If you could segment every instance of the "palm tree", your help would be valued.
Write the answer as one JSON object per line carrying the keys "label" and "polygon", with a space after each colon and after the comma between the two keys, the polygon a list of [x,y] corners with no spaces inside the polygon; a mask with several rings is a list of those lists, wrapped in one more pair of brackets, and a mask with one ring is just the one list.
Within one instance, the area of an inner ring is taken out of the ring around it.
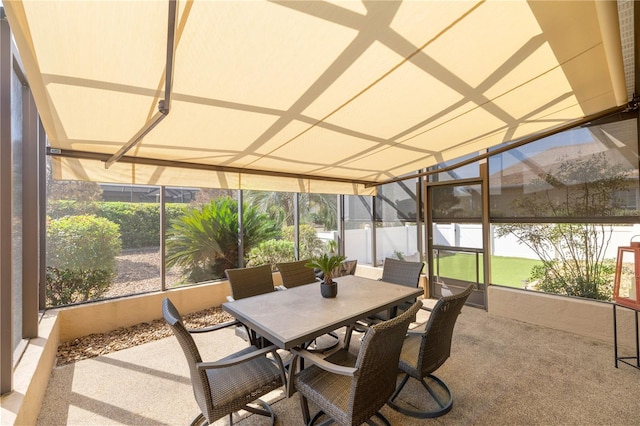
{"label": "palm tree", "polygon": [[[167,267],[178,266],[183,268],[188,281],[193,282],[222,278],[226,269],[238,267],[238,214],[237,201],[229,197],[224,196],[211,201],[205,205],[191,209],[173,223],[167,235]],[[243,228],[244,248],[246,252],[259,243],[277,236],[279,231],[275,223],[265,214],[259,213],[257,207],[246,204],[243,209]]]}
{"label": "palm tree", "polygon": [[[294,201],[296,193],[263,191],[251,191],[249,190],[245,192],[245,197],[250,204],[258,206],[261,212],[269,214],[273,220],[282,224],[282,226],[290,226],[294,224]],[[312,217],[317,222],[322,224],[325,229],[336,229],[337,225],[337,196],[328,194],[314,194],[300,193],[299,198],[300,216],[303,222],[310,222]]]}

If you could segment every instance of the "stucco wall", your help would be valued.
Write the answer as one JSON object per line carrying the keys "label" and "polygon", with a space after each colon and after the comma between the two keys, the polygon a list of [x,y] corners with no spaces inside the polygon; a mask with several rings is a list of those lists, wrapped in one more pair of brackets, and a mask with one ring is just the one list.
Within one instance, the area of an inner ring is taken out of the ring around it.
{"label": "stucco wall", "polygon": [[[611,303],[602,302],[552,295],[531,291],[527,291],[496,286],[489,286],[488,293],[488,312],[491,314],[542,326],[562,330],[606,342],[612,344],[612,363],[613,361],[613,307]],[[617,307],[617,313],[618,333],[619,345],[628,349],[635,348],[635,342],[634,333],[635,329],[633,311]]]}

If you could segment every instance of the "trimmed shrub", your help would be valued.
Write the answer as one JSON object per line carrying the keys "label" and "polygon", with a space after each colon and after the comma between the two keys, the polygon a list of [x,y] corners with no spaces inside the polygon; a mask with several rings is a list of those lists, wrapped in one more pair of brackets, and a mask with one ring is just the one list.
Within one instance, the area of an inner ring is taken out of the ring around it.
{"label": "trimmed shrub", "polygon": [[[312,224],[300,224],[299,229],[300,259],[310,259],[319,256],[325,252],[325,243],[317,236],[317,232]],[[294,243],[294,226],[285,226],[282,230],[283,238]]]}
{"label": "trimmed shrub", "polygon": [[47,290],[51,303],[63,304],[89,300],[84,297],[95,297],[107,291],[116,270],[116,264],[115,257],[120,253],[121,245],[118,225],[105,219],[90,215],[67,216],[49,221],[47,228]]}
{"label": "trimmed shrub", "polygon": [[[67,216],[78,216],[88,214],[94,214],[119,225],[123,249],[131,249],[147,247],[157,247],[160,243],[160,205],[156,203],[104,202],[78,202],[66,200],[49,201],[48,208],[48,213],[51,218],[58,219]],[[170,228],[169,224],[185,214],[188,205],[180,203],[165,204],[166,229]]]}
{"label": "trimmed shrub", "polygon": [[103,269],[91,270],[79,270],[75,271],[68,269],[60,269],[53,267],[47,266],[46,271],[46,294],[48,306],[57,306],[64,305],[97,299],[104,295],[110,286],[111,280],[111,275],[108,271]]}
{"label": "trimmed shrub", "polygon": [[99,208],[99,202],[81,202],[73,200],[49,200],[47,204],[47,215],[55,220],[67,216],[76,216],[88,214],[96,214]]}
{"label": "trimmed shrub", "polygon": [[272,270],[275,270],[275,264],[282,262],[290,262],[295,260],[294,249],[294,244],[292,241],[280,240],[275,240],[271,239],[260,243],[249,252],[247,256],[247,266],[258,266],[266,264],[270,264],[272,266]]}
{"label": "trimmed shrub", "polygon": [[61,269],[81,270],[94,269],[103,269],[111,272],[115,272],[115,257],[121,252],[120,236],[118,225],[106,219],[89,215],[67,216],[50,221],[47,228],[47,265]]}

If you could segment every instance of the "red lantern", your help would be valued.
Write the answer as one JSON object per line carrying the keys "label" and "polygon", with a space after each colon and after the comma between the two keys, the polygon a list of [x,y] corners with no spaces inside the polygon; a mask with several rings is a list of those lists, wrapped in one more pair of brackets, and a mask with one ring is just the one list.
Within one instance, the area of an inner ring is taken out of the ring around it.
{"label": "red lantern", "polygon": [[616,265],[614,284],[614,299],[617,304],[640,311],[640,242],[634,242],[632,241],[628,247],[619,247]]}

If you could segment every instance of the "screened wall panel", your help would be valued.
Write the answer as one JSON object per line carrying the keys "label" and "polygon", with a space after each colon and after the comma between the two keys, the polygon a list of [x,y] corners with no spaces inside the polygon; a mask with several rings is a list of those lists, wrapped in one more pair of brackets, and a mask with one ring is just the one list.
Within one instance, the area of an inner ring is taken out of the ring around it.
{"label": "screened wall panel", "polygon": [[416,188],[417,178],[405,181],[384,185],[379,188],[376,200],[376,239],[377,245],[376,250],[378,261],[381,265],[384,258],[389,257],[407,260],[420,260],[420,252],[418,252],[416,218],[417,205],[416,200]]}
{"label": "screened wall panel", "polygon": [[573,129],[496,155],[489,159],[490,213],[493,220],[523,219],[555,221],[559,218],[574,219],[637,217],[639,211],[638,150],[637,118]]}

